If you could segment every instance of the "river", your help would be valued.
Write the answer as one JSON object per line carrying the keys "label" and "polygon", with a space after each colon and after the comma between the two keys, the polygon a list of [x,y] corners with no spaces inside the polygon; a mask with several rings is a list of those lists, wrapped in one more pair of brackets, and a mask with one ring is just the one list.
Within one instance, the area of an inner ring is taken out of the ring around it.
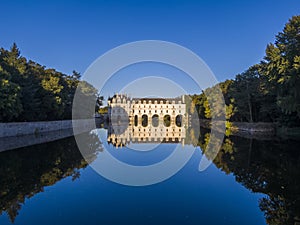
{"label": "river", "polygon": [[201,130],[199,137],[189,130],[183,149],[187,146],[193,146],[195,150],[189,160],[182,169],[169,178],[152,185],[142,186],[131,186],[119,184],[110,180],[99,174],[94,170],[95,165],[101,161],[104,153],[108,152],[119,160],[138,166],[146,166],[163,160],[171,154],[176,146],[181,144],[170,142],[161,143],[152,150],[140,152],[133,149],[137,144],[131,144],[118,147],[105,139],[98,139],[97,135],[108,137],[107,129],[102,128],[93,132],[81,134],[80,138],[86,140],[88,152],[84,155],[89,157],[90,164],[83,158],[77,146],[74,136],[54,141],[7,151],[0,153],[0,225],[21,224],[41,224],[45,225],[76,224],[203,224],[233,225],[298,224],[300,213],[300,164],[299,141],[278,139],[260,140],[233,136],[225,137],[221,150],[208,168],[200,173],[198,169],[200,160],[209,139],[209,131]]}

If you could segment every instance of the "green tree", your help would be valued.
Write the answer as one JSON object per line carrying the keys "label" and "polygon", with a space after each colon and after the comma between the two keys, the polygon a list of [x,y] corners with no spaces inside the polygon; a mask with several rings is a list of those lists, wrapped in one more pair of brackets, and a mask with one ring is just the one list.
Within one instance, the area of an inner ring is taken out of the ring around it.
{"label": "green tree", "polygon": [[6,79],[5,80],[3,76],[1,73],[1,66],[0,68],[0,121],[11,121],[15,119],[20,115],[22,111],[22,107],[20,99],[20,86]]}
{"label": "green tree", "polygon": [[[49,69],[35,62],[22,57],[15,42],[9,50],[0,49],[0,114],[0,122],[23,121],[33,121],[71,119],[72,113],[73,99],[81,78],[80,74],[74,70],[72,75],[63,74],[53,69]],[[90,112],[86,111],[90,117],[99,110],[104,98],[98,94],[96,89],[84,81],[79,88],[80,97],[83,101],[81,102],[83,111],[88,107],[87,102],[95,105],[95,111]]]}
{"label": "green tree", "polygon": [[265,82],[265,86],[276,95],[276,103],[284,114],[289,115],[295,115],[300,119],[300,34],[300,16],[293,16],[285,26],[282,32],[281,32],[276,36],[276,40],[274,44],[269,44],[266,49],[266,55],[261,64],[261,74],[266,77]]}
{"label": "green tree", "polygon": [[258,121],[259,110],[260,104],[259,102],[261,98],[260,85],[260,79],[259,74],[257,70],[258,66],[251,67],[243,73],[236,76],[234,82],[231,87],[230,94],[234,100],[234,104],[235,104],[238,112],[236,118],[239,118],[239,120],[243,121],[245,120],[252,123]]}
{"label": "green tree", "polygon": [[74,106],[73,104],[73,108],[74,114],[73,113],[74,118],[80,119],[87,118],[91,118],[94,116],[95,112],[98,112],[102,103],[102,97],[98,95],[98,90],[86,81],[80,81],[77,88],[75,95],[76,101]]}

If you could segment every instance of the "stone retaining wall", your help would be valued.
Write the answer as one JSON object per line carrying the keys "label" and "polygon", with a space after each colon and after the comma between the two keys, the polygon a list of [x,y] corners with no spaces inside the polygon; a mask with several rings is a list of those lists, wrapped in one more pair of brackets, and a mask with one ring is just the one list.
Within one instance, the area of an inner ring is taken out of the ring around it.
{"label": "stone retaining wall", "polygon": [[80,130],[87,131],[91,128],[95,126],[95,119],[83,119],[81,120],[74,120],[72,123],[72,120],[51,121],[35,122],[28,122],[6,123],[0,123],[0,137],[12,137],[26,135],[37,134],[47,132],[58,131],[62,130],[71,129],[75,126],[76,127],[80,127]]}
{"label": "stone retaining wall", "polygon": [[19,148],[38,144],[43,143],[49,142],[57,140],[68,137],[73,136],[73,130],[71,129],[67,129],[65,130],[54,131],[48,132],[42,132],[44,133],[26,135],[18,136],[4,137],[0,138],[0,152]]}

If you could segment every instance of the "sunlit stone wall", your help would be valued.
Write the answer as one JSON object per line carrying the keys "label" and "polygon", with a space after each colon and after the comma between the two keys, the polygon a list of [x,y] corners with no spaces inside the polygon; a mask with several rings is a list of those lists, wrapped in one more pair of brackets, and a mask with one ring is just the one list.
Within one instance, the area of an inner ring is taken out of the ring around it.
{"label": "sunlit stone wall", "polygon": [[109,107],[108,112],[111,125],[108,131],[108,141],[116,146],[124,146],[131,142],[172,142],[177,143],[181,142],[184,146],[184,142],[186,131],[186,125],[187,121],[186,116],[186,106],[183,95],[179,98],[168,99],[152,98],[130,98],[125,95],[119,95],[117,94],[108,100],[108,105]]}

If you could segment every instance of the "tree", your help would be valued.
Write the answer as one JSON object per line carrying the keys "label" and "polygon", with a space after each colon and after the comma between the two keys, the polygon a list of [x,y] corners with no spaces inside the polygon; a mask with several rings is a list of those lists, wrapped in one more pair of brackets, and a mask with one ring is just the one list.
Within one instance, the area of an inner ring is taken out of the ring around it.
{"label": "tree", "polygon": [[235,80],[231,87],[230,94],[233,98],[238,112],[237,118],[238,116],[241,121],[245,120],[252,123],[258,121],[258,115],[260,104],[259,105],[260,93],[260,87],[259,74],[257,70],[258,66],[252,66],[242,74],[238,74],[235,78]]}
{"label": "tree", "polygon": [[261,74],[266,77],[265,82],[265,86],[276,94],[276,103],[284,114],[289,115],[295,115],[300,119],[300,16],[293,16],[285,26],[282,32],[277,35],[276,38],[275,44],[269,44],[266,49],[266,55],[264,59],[261,63]]}
{"label": "tree", "polygon": [[73,118],[82,119],[91,118],[94,116],[95,112],[98,112],[101,105],[102,105],[102,100],[100,99],[103,99],[99,94],[97,89],[92,85],[85,81],[80,81],[77,87],[77,89],[75,95],[75,100],[77,100],[73,102],[73,109],[74,115],[73,113]]}
{"label": "tree", "polygon": [[[233,82],[233,80],[227,80],[223,82],[222,82],[215,86],[207,89],[199,96],[201,96],[200,101],[198,101],[199,105],[197,105],[200,114],[204,114],[206,119],[211,119],[212,117],[219,118],[223,119],[230,120],[233,115],[234,115],[236,110],[234,105],[233,104],[234,100],[229,94],[230,87],[232,86]],[[225,104],[225,109],[224,106],[224,102]]]}
{"label": "tree", "polygon": [[[20,86],[4,78],[0,70],[0,121],[11,121],[17,118],[21,114],[22,110],[22,105],[20,99]],[[1,71],[1,66],[0,69]]]}
{"label": "tree", "polygon": [[[81,78],[80,72],[73,71],[72,75],[63,74],[53,69],[46,69],[46,67],[25,58],[21,56],[17,46],[14,42],[10,50],[0,49],[0,122],[23,121],[36,121],[51,120],[72,119],[72,113],[73,99]],[[85,110],[88,102],[95,105],[95,109],[90,112],[85,111],[91,116],[98,111],[103,101],[103,97],[99,95],[96,89],[84,81],[78,89],[82,100],[82,109]]]}
{"label": "tree", "polygon": [[41,85],[43,89],[40,90],[40,94],[42,101],[42,106],[41,104],[42,112],[48,117],[45,117],[49,120],[54,120],[57,118],[61,118],[63,114],[63,111],[61,93],[63,87],[60,83],[60,79],[62,78],[61,74],[55,73],[55,71],[51,70],[46,70],[43,78],[41,81]]}

